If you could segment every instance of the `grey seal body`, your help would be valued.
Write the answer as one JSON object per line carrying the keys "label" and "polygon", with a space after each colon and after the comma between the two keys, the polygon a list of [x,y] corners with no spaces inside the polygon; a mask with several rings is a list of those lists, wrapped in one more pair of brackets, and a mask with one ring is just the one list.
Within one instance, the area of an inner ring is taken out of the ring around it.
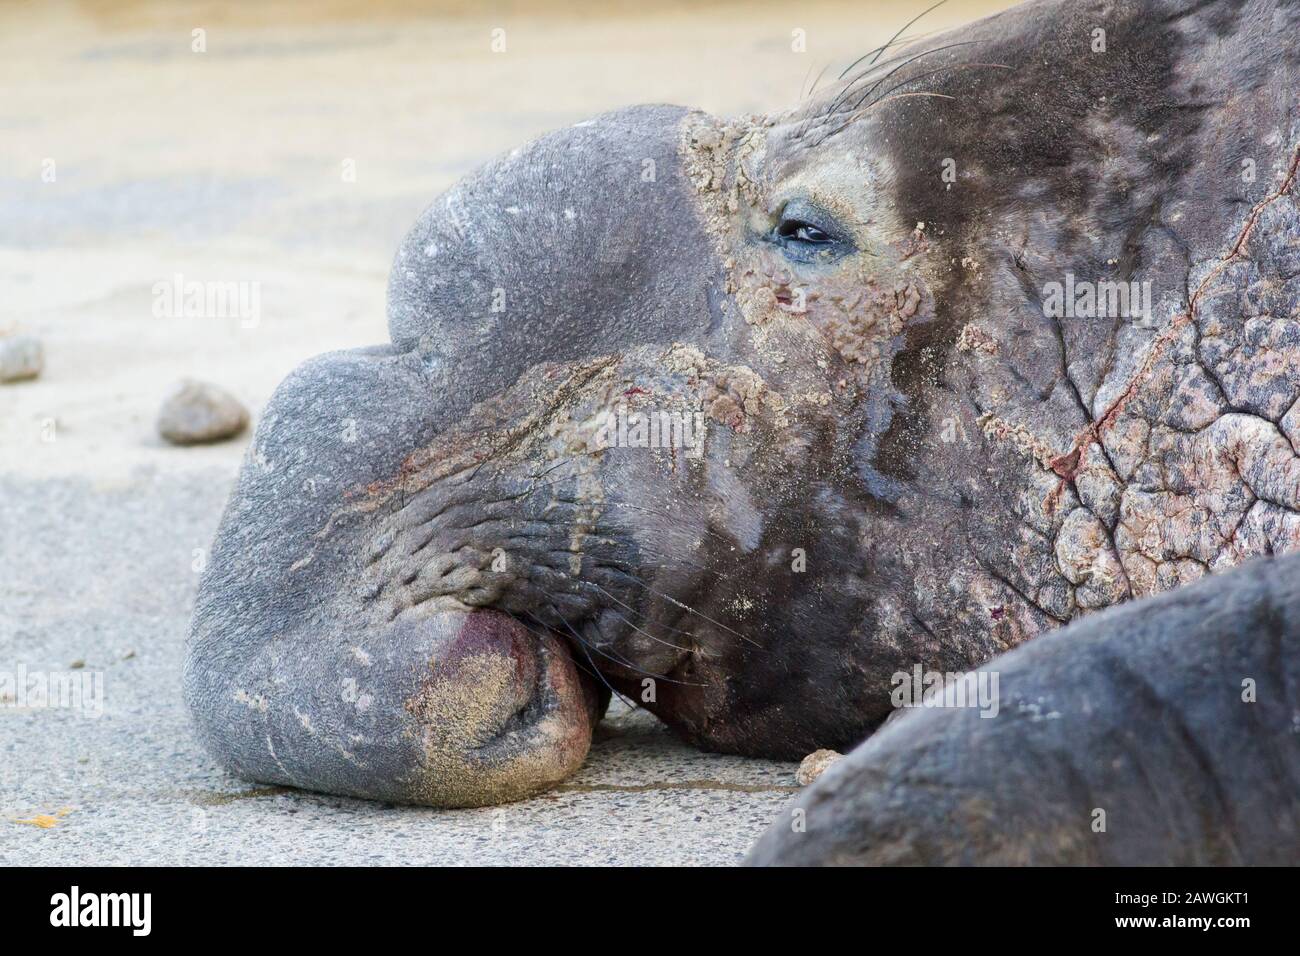
{"label": "grey seal body", "polygon": [[773,823],[748,857],[750,865],[1296,865],[1300,855],[1300,557],[1263,561],[1167,594],[1102,613],[1034,641],[980,667],[980,672],[999,675],[997,713],[972,707],[927,707],[902,715],[836,764]]}
{"label": "grey seal body", "polygon": [[[200,735],[223,763],[247,777],[328,791],[443,805],[509,800],[546,787],[576,769],[609,693],[627,694],[701,748],[795,759],[820,748],[848,751],[891,715],[893,676],[916,669],[959,673],[1098,609],[1159,594],[1300,544],[1300,213],[1294,192],[1300,153],[1300,7],[1266,0],[1196,4],[1038,0],[968,28],[862,61],[794,110],[728,121],[676,107],[633,107],[557,132],[491,163],[430,206],[397,253],[389,286],[390,345],[313,359],[280,387],[262,421],[199,591],[185,686]],[[1126,719],[1113,697],[1106,719]]]}

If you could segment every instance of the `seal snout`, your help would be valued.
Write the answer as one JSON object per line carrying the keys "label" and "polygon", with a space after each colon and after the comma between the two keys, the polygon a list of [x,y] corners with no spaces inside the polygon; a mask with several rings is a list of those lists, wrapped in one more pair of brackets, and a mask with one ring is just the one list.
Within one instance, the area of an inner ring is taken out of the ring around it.
{"label": "seal snout", "polygon": [[427,673],[405,706],[421,727],[421,741],[428,763],[430,792],[444,792],[443,802],[474,804],[517,798],[556,783],[576,770],[585,757],[598,713],[598,695],[593,686],[579,675],[565,645],[551,634],[527,628],[509,615],[492,609],[440,614],[435,626],[451,636],[430,660]]}
{"label": "seal snout", "polygon": [[404,625],[411,632],[423,632],[429,640],[426,661],[402,702],[408,734],[414,739],[419,756],[406,779],[409,800],[441,806],[481,806],[516,800],[552,786],[574,773],[585,759],[602,704],[594,685],[579,674],[565,645],[550,633],[528,627],[508,614],[497,610],[476,609],[461,611],[441,611]]}

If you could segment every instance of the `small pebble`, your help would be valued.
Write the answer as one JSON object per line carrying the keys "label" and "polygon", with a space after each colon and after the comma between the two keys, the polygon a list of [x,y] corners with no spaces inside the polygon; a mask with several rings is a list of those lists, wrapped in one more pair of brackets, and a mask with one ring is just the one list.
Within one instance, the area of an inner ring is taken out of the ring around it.
{"label": "small pebble", "polygon": [[158,417],[157,428],[160,435],[171,443],[181,445],[221,441],[236,436],[249,425],[249,412],[232,394],[215,385],[188,379],[181,382],[163,404]]}
{"label": "small pebble", "polygon": [[843,755],[838,752],[827,749],[820,749],[808,755],[803,759],[796,773],[796,781],[801,786],[808,786],[818,779],[832,764],[841,759]]}
{"label": "small pebble", "polygon": [[0,383],[17,381],[35,378],[42,372],[44,363],[43,347],[38,339],[30,336],[13,336],[0,339]]}

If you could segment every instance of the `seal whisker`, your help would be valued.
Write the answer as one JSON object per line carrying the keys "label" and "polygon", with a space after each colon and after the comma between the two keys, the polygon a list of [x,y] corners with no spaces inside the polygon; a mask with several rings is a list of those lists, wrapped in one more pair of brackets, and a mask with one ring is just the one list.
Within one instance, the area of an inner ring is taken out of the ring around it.
{"label": "seal whisker", "polygon": [[956,100],[955,96],[933,92],[917,91],[892,95],[884,99],[875,101],[850,116],[848,120],[822,138],[819,142],[837,135],[874,107],[890,100],[915,96]]}
{"label": "seal whisker", "polygon": [[629,578],[651,593],[692,614],[696,615],[761,650],[765,650],[762,645],[743,634],[711,618],[697,610],[635,578]]}
{"label": "seal whisker", "polygon": [[[805,90],[808,84],[808,80],[812,73],[813,64],[810,64],[803,80],[800,86],[800,92],[797,99],[801,100],[805,98]],[[823,66],[823,73],[825,69]]]}
{"label": "seal whisker", "polygon": [[[623,576],[627,578],[644,589],[648,586],[633,574],[620,568],[609,567],[608,563],[622,564],[630,567],[630,562],[623,562],[611,558],[602,560],[598,565]],[[638,612],[619,600],[594,581],[586,580],[579,583],[592,586],[619,603],[641,619],[648,622],[648,618],[645,614]],[[696,636],[693,632],[685,630],[663,622],[657,622],[657,626],[695,641]],[[704,571],[712,570],[703,565],[695,564],[694,566]]]}
{"label": "seal whisker", "polygon": [[[858,57],[838,74],[836,79],[841,80],[863,61],[874,54],[880,54],[896,44],[900,52],[916,43],[936,35],[940,31],[927,31],[902,37],[900,42],[896,40],[869,50]],[[807,124],[818,117],[824,111],[815,109],[810,102],[804,112],[804,116],[800,125],[792,135],[792,139],[800,139],[806,131]],[[892,64],[894,60],[889,60],[876,65],[870,65],[860,74],[848,82],[851,84],[856,83],[865,77]],[[826,65],[812,87],[802,99],[811,101],[830,64]]]}
{"label": "seal whisker", "polygon": [[920,58],[956,47],[973,44],[978,41],[960,41],[923,51],[900,62],[891,59],[878,64],[874,58],[869,67],[846,82],[844,87],[824,110],[823,115],[833,114],[840,103],[859,87],[861,83],[874,76],[881,70],[892,67],[889,71],[878,79],[882,80]]}
{"label": "seal whisker", "polygon": [[[584,667],[583,670],[598,679],[610,691],[612,695],[617,697],[632,709],[638,706],[614,688],[599,670],[591,656],[589,651],[585,644],[579,638],[579,644],[590,665],[590,669]],[[543,635],[529,627],[520,620],[519,624],[541,641]],[[529,612],[524,611],[540,626],[546,629],[546,625]],[[581,666],[575,658],[574,662],[576,666]],[[573,659],[571,653],[569,658]]]}
{"label": "seal whisker", "polygon": [[[616,615],[635,630],[656,642],[677,650],[686,651],[691,649],[655,637],[621,615]],[[618,604],[632,614],[644,620],[649,620],[644,616],[599,585],[594,582],[582,582],[595,588],[611,600]]]}
{"label": "seal whisker", "polygon": [[[602,679],[599,672],[586,667],[580,662],[573,658],[570,653],[571,658],[576,667],[596,679]],[[534,636],[540,639],[544,636],[542,633],[535,630],[516,618],[520,626]]]}
{"label": "seal whisker", "polygon": [[817,77],[814,81],[811,87],[803,98],[805,99],[810,98],[815,94],[817,88],[820,84],[830,66],[829,60],[823,66]]}
{"label": "seal whisker", "polygon": [[[989,63],[965,63],[963,64],[952,64],[914,76],[906,78],[883,92],[874,100],[861,109],[868,109],[877,102],[882,101],[895,91],[902,89],[910,84],[921,81],[930,77],[946,73],[952,73],[967,69],[986,68],[1012,70],[1011,66],[1005,64]],[[859,108],[855,107],[853,111],[858,112]]]}
{"label": "seal whisker", "polygon": [[600,647],[583,639],[570,622],[560,612],[556,606],[552,604],[550,608],[567,630],[583,647],[639,674],[653,679],[686,686],[696,686],[703,687],[708,685],[694,682],[678,681],[663,675],[644,670],[619,656],[604,650]]}
{"label": "seal whisker", "polygon": [[890,40],[880,48],[871,62],[874,64],[885,51],[896,42],[901,35],[911,26],[934,10],[946,3],[946,0],[938,0],[938,2],[920,13],[898,30]]}
{"label": "seal whisker", "polygon": [[[591,667],[586,667],[582,666],[573,655],[572,650],[565,649],[568,653],[569,658],[573,662],[573,666],[577,667],[587,674],[589,674],[603,684],[610,693],[629,706],[629,708],[636,708],[636,704],[629,700],[614,689],[613,685],[605,679],[599,668],[595,664],[588,649],[582,646],[582,653]],[[543,635],[534,630],[517,617],[515,620],[519,620],[519,626],[539,640],[542,640]],[[529,611],[523,611],[541,627],[547,627],[535,615],[527,613]]]}
{"label": "seal whisker", "polygon": [[[980,69],[1015,70],[1014,66],[997,62],[970,62],[970,64],[950,64],[906,79],[893,85],[863,107],[854,107],[847,120],[819,139],[818,143],[826,142],[829,138],[834,137],[862,118],[874,106],[899,97],[891,95],[895,91],[928,78],[945,73],[955,73],[959,70]],[[926,94],[901,94],[901,96],[922,95],[951,100],[957,98],[951,95],[938,92],[926,92]],[[859,104],[871,93],[868,89],[867,94],[858,99]]]}
{"label": "seal whisker", "polygon": [[[879,76],[849,110],[856,110],[859,106],[880,84],[899,71],[925,57],[968,45],[975,45],[978,41],[963,41],[944,45],[923,51],[900,62],[887,72]],[[869,73],[861,77],[857,78],[845,88],[822,114],[822,119],[827,120],[841,112],[837,107],[860,88],[858,84],[864,82]],[[881,65],[882,67],[892,65],[892,60]]]}
{"label": "seal whisker", "polygon": [[874,57],[868,65],[869,67],[876,62],[873,54],[877,56],[888,48],[889,44],[887,43],[867,51],[856,59],[841,71],[836,78],[840,80],[844,79],[847,75],[863,61],[870,57]]}
{"label": "seal whisker", "polygon": [[911,84],[933,76],[967,69],[982,68],[1013,70],[1012,66],[1006,64],[990,63],[951,64],[916,76],[906,78],[888,89],[864,106],[856,107],[844,122],[822,138],[819,142],[836,135],[859,119],[875,106],[903,96],[922,95],[938,98],[955,99],[953,95],[934,92],[900,94],[896,97],[893,93]]}

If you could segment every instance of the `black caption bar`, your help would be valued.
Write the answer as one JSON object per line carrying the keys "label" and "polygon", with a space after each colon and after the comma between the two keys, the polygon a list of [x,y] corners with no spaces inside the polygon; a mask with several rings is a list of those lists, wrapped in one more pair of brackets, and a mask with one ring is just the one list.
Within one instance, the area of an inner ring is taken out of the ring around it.
{"label": "black caption bar", "polygon": [[1257,929],[1278,931],[1294,927],[1293,874],[1283,869],[1107,870],[1058,869],[793,871],[587,870],[541,873],[534,870],[248,869],[14,869],[0,871],[0,914],[11,953],[29,936],[112,937],[127,945],[148,939],[230,941],[246,945],[299,944],[317,939],[333,944],[354,933],[373,940],[375,932],[426,932],[435,925],[453,936],[428,945],[447,945],[473,924],[495,936],[570,921],[585,932],[606,923],[616,932],[672,933],[670,911],[688,909],[732,938],[759,930],[762,938],[778,924],[798,936],[821,927],[864,920],[874,944],[893,927],[905,938],[920,935],[934,941],[964,926],[1012,936],[1046,921],[1071,940],[1098,935],[1146,937],[1195,933],[1223,942]]}

